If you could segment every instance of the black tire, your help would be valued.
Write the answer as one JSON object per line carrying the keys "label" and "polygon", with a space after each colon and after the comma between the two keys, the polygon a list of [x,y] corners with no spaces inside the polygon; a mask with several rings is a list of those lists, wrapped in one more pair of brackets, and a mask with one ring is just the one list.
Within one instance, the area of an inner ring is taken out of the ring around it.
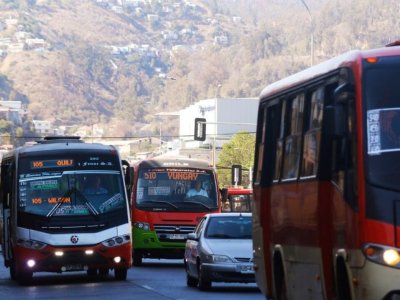
{"label": "black tire", "polygon": [[196,287],[198,284],[198,280],[195,278],[191,276],[187,273],[186,276],[186,282],[188,287]]}
{"label": "black tire", "polygon": [[350,300],[352,299],[351,294],[351,292],[349,284],[349,278],[347,270],[344,262],[342,258],[337,261],[336,274],[336,293],[337,291],[336,299],[339,300]]}
{"label": "black tire", "polygon": [[87,275],[90,277],[96,277],[98,274],[98,270],[94,268],[89,268],[87,271]]}
{"label": "black tire", "polygon": [[133,265],[136,266],[141,266],[142,264],[142,255],[140,251],[134,251],[133,256]]}
{"label": "black tire", "polygon": [[17,277],[16,274],[15,264],[14,261],[11,261],[10,268],[10,277],[12,280],[16,280]]}
{"label": "black tire", "polygon": [[29,285],[32,281],[33,276],[33,272],[27,271],[23,271],[25,272],[18,272],[18,274],[16,274],[16,279],[20,285]]}
{"label": "black tire", "polygon": [[210,289],[212,284],[211,280],[207,279],[205,275],[203,270],[202,265],[203,264],[199,263],[198,270],[198,287],[199,289],[205,291],[203,290],[208,290]]}
{"label": "black tire", "polygon": [[109,274],[109,269],[99,269],[99,276],[102,277],[107,277]]}
{"label": "black tire", "polygon": [[114,271],[115,279],[118,280],[125,280],[127,279],[127,275],[128,269],[126,268],[116,268]]}
{"label": "black tire", "polygon": [[284,272],[283,263],[280,255],[279,255],[275,258],[274,267],[274,277],[276,297],[274,298],[277,300],[288,300],[287,291],[285,276]]}

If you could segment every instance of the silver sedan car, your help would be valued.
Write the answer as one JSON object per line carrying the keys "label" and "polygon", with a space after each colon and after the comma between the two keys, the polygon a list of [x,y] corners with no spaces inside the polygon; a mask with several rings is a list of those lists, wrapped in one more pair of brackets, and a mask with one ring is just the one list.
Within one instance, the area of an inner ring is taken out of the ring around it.
{"label": "silver sedan car", "polygon": [[245,282],[243,283],[255,282],[255,278],[253,266],[252,245],[252,220],[251,213],[216,213],[212,214],[207,214],[200,222],[193,233],[189,233],[186,245],[184,259],[187,278],[187,285],[191,287],[197,287],[202,290],[210,289],[212,282]]}

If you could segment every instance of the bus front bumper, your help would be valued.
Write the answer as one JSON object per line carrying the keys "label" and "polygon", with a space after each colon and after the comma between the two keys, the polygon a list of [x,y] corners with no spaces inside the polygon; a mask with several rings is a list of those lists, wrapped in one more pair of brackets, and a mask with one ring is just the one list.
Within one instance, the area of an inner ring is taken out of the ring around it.
{"label": "bus front bumper", "polygon": [[131,246],[130,242],[122,245],[110,248],[101,244],[89,246],[65,247],[59,247],[47,246],[39,250],[30,249],[19,246],[16,247],[14,252],[15,256],[14,258],[16,270],[26,272],[55,272],[84,271],[90,269],[103,269],[128,268],[132,265]]}

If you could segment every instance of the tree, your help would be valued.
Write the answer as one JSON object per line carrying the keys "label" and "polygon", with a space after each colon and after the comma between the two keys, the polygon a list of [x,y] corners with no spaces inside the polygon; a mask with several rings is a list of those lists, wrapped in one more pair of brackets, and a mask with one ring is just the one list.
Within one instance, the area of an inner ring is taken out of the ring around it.
{"label": "tree", "polygon": [[245,132],[240,132],[235,134],[230,141],[224,144],[220,153],[217,166],[218,170],[218,178],[220,186],[225,186],[231,184],[231,165],[241,165],[244,171],[244,177],[242,183],[245,184],[249,184],[248,177],[248,170],[253,167],[254,158],[255,136],[253,133]]}

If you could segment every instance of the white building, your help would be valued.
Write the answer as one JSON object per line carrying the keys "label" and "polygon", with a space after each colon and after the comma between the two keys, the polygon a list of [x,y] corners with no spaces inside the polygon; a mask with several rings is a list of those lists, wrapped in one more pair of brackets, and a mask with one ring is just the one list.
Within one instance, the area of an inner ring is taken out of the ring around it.
{"label": "white building", "polygon": [[50,135],[54,134],[54,131],[53,126],[51,122],[46,120],[32,120],[33,125],[35,129],[35,131],[41,135]]}
{"label": "white building", "polygon": [[[258,105],[259,101],[258,98],[214,98],[202,100],[180,111],[179,114],[180,123],[179,128],[179,134],[184,148],[196,148],[211,145],[215,142],[216,147],[219,148],[235,134],[242,131],[251,132],[255,132],[257,119]],[[202,142],[194,141],[194,122],[195,118],[206,118],[206,141]]]}

